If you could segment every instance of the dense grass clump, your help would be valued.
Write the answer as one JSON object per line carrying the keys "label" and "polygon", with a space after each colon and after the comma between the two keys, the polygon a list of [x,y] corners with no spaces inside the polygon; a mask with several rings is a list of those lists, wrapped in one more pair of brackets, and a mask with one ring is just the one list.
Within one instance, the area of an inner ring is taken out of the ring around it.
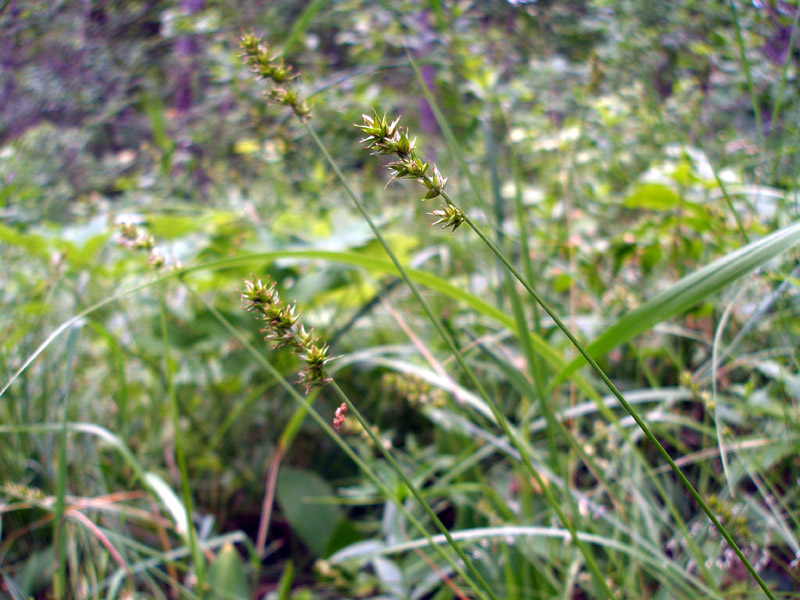
{"label": "dense grass clump", "polygon": [[[4,259],[0,417],[0,590],[11,598],[267,598],[284,599],[800,598],[798,273],[797,6],[729,3],[513,2],[487,10],[478,3],[276,3],[258,9],[240,1],[95,8],[86,14],[68,3],[0,9],[9,34],[10,98],[26,122],[12,127],[0,109],[0,255]],[[71,54],[76,70],[51,68],[81,38],[89,56]],[[89,94],[61,96],[83,78]],[[116,63],[129,56],[130,74]]]}

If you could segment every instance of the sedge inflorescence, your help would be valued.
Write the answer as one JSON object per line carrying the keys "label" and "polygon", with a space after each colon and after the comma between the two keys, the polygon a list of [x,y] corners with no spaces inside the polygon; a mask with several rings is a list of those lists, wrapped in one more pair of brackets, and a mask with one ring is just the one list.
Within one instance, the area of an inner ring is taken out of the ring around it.
{"label": "sedge inflorescence", "polygon": [[181,262],[176,258],[165,255],[163,251],[157,247],[154,237],[143,228],[133,223],[123,222],[118,224],[118,231],[119,235],[118,240],[119,244],[136,252],[147,252],[148,256],[147,261],[150,266],[158,270],[166,269],[175,270],[182,268]]}
{"label": "sedge inflorescence", "polygon": [[300,372],[298,382],[304,385],[306,393],[331,381],[325,371],[325,365],[333,358],[328,355],[329,346],[313,333],[313,328],[307,331],[303,325],[298,323],[298,315],[296,311],[296,304],[288,304],[282,301],[274,283],[267,280],[266,284],[252,276],[245,281],[245,288],[241,294],[244,309],[258,313],[264,327],[261,331],[267,340],[272,342],[274,347],[290,346],[304,364],[303,370]]}
{"label": "sedge inflorescence", "polygon": [[292,67],[285,64],[282,59],[272,56],[269,45],[251,32],[240,37],[240,46],[243,51],[241,56],[244,63],[248,65],[260,78],[268,83],[266,95],[270,100],[290,107],[299,118],[304,119],[311,117],[311,111],[305,101],[290,83],[297,75],[292,73]]}
{"label": "sedge inflorescence", "polygon": [[[448,179],[443,176],[434,164],[429,175],[429,163],[420,159],[416,151],[416,138],[411,139],[406,128],[399,125],[400,116],[390,122],[385,114],[381,117],[374,108],[373,115],[362,115],[363,123],[354,125],[368,136],[360,141],[374,155],[394,155],[396,160],[388,164],[387,168],[393,172],[388,183],[398,178],[415,179],[427,189],[422,201],[440,196],[444,197],[444,189]],[[437,218],[433,225],[442,223],[442,230],[451,227],[453,232],[466,220],[463,212],[445,197],[445,202],[440,210],[436,210],[428,214]]]}

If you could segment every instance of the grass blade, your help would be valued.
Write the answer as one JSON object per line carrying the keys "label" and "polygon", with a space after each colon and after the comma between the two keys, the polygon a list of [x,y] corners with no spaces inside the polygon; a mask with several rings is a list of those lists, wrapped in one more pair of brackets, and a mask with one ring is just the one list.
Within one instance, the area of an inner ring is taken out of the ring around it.
{"label": "grass blade", "polygon": [[54,584],[54,594],[57,599],[66,596],[66,558],[65,533],[64,529],[67,461],[67,441],[68,403],[73,373],[72,367],[77,343],[78,333],[83,324],[80,320],[72,326],[67,340],[66,369],[62,407],[63,411],[58,450],[58,465],[56,489],[55,521],[56,555],[57,565]]}
{"label": "grass blade", "polygon": [[312,0],[307,6],[295,23],[291,31],[284,42],[280,56],[285,57],[291,51],[292,47],[307,28],[313,18],[324,6],[328,0]]}
{"label": "grass blade", "polygon": [[[751,243],[717,260],[684,278],[674,285],[625,315],[585,348],[592,357],[600,357],[613,348],[652,328],[656,324],[666,320],[695,305],[709,296],[765,264],[796,244],[800,242],[800,221]],[[559,372],[550,387],[563,381],[585,362],[582,357],[577,357]]]}

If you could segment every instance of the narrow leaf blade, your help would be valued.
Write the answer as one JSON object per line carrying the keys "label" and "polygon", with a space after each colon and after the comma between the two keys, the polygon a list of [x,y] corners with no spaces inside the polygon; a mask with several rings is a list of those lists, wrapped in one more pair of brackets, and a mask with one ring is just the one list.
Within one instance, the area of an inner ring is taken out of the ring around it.
{"label": "narrow leaf blade", "polygon": [[[800,221],[743,247],[717,260],[689,275],[640,306],[623,316],[585,348],[591,356],[598,358],[613,348],[626,342],[656,325],[690,308],[714,293],[762,266],[796,244],[800,242]],[[559,372],[552,385],[563,381],[585,362],[582,357],[577,357]]]}

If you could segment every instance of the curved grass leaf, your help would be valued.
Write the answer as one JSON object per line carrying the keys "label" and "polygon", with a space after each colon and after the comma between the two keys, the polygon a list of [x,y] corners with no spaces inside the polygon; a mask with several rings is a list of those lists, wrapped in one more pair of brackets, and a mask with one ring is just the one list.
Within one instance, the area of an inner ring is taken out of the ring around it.
{"label": "curved grass leaf", "polygon": [[[593,358],[599,357],[615,347],[650,329],[655,325],[685,311],[711,295],[770,261],[800,241],[800,221],[751,243],[717,260],[689,275],[624,316],[585,348]],[[560,371],[551,385],[552,387],[563,381],[586,361],[578,356]]]}
{"label": "curved grass leaf", "polygon": [[[185,269],[177,274],[187,274],[194,271],[217,270],[236,267],[261,260],[273,260],[290,258],[307,259],[318,259],[361,267],[371,270],[394,275],[399,273],[391,261],[352,252],[301,249],[266,252],[229,259]],[[460,288],[453,285],[441,278],[426,272],[406,267],[406,272],[411,280],[465,305],[477,313],[511,330],[516,332],[516,323],[513,317]],[[534,350],[554,369],[563,369],[565,362],[560,353],[535,332],[529,331],[528,335]],[[581,392],[592,398],[598,397],[596,393],[584,379],[573,375],[573,380]]]}
{"label": "curved grass leaf", "polygon": [[156,498],[173,518],[178,532],[185,535],[188,521],[187,513],[175,493],[167,483],[158,474],[146,470],[123,440],[106,428],[95,424],[82,422],[67,422],[62,424],[52,423],[40,423],[25,425],[0,425],[0,434],[32,434],[65,431],[93,436],[101,440],[119,452],[126,464]]}
{"label": "curved grass leaf", "polygon": [[292,29],[283,44],[281,56],[286,56],[308,27],[312,20],[321,9],[327,4],[327,0],[312,0],[306,7],[304,11],[296,21]]}
{"label": "curved grass leaf", "polygon": [[[649,544],[630,545],[615,539],[586,532],[578,532],[578,536],[585,542],[612,549],[635,558],[655,571],[661,573],[675,585],[683,588],[685,594],[691,593],[690,590],[701,591],[709,598],[719,598],[718,594],[689,572],[681,565],[667,558],[659,548]],[[525,526],[487,527],[455,531],[451,534],[457,541],[465,543],[479,543],[487,539],[516,540],[521,538],[550,539],[561,539],[567,542],[570,535],[567,530],[553,527]],[[336,553],[327,560],[333,565],[342,564],[349,561],[370,560],[377,556],[391,555],[429,546],[428,540],[419,539],[393,544],[377,544],[373,541],[356,543]],[[439,534],[433,537],[435,544],[444,544],[444,537]]]}
{"label": "curved grass leaf", "polygon": [[[75,322],[109,303],[150,287],[160,282],[179,277],[194,272],[223,270],[257,262],[290,258],[305,259],[317,259],[362,267],[370,270],[391,274],[398,274],[396,268],[390,261],[355,253],[307,249],[266,252],[241,256],[189,267],[154,279],[150,282],[138,285],[132,288],[109,297],[82,311],[58,327],[23,363],[0,390],[0,398],[19,376],[49,345]],[[493,320],[504,327],[515,330],[515,320],[510,316],[473,295],[432,274],[413,269],[406,269],[410,278],[434,291],[460,302],[477,313]],[[553,369],[564,368],[564,360],[558,352],[540,336],[533,332],[528,333],[534,349]],[[579,377],[574,377],[576,385],[586,394],[592,398],[596,395],[587,383]]]}

